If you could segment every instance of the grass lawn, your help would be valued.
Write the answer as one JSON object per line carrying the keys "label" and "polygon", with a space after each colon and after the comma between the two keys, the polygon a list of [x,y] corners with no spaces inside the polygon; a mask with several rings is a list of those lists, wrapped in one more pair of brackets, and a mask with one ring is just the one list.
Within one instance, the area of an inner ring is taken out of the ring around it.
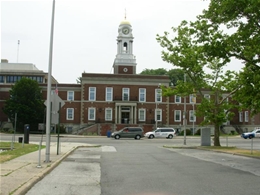
{"label": "grass lawn", "polygon": [[[14,143],[13,147],[15,148],[12,151],[11,148],[11,142],[0,142],[0,149],[3,149],[7,151],[1,152],[0,153],[0,163],[2,163],[26,154],[32,152],[37,151],[39,149],[39,145],[33,144],[24,144],[24,147],[22,143]],[[42,146],[42,148],[45,148],[45,146]]]}
{"label": "grass lawn", "polygon": [[[227,147],[219,146],[221,147],[213,146],[194,146],[188,148],[207,150],[218,152],[223,152],[238,155],[242,155],[250,157],[256,157],[260,158],[260,150],[252,150],[252,151],[247,149],[243,149],[235,147]],[[163,147],[170,148],[186,148],[188,147],[182,147],[166,145]]]}
{"label": "grass lawn", "polygon": [[260,150],[251,150],[253,151],[246,149],[242,149],[235,147],[225,147],[209,146],[201,146],[197,148],[204,149],[215,151],[224,152],[234,154],[243,155],[253,157],[259,157],[260,159]]}

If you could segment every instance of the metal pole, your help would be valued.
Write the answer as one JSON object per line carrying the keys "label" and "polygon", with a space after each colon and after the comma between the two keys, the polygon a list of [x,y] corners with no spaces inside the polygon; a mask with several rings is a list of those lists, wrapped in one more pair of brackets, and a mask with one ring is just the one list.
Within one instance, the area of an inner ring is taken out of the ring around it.
{"label": "metal pole", "polygon": [[61,106],[61,102],[59,102],[59,106],[58,117],[58,130],[57,143],[57,155],[59,155],[59,145],[60,131],[60,116]]}
{"label": "metal pole", "polygon": [[50,162],[50,129],[51,121],[50,123],[51,117],[50,119],[51,107],[50,101],[51,91],[51,85],[52,67],[52,60],[53,40],[54,22],[55,3],[55,0],[53,0],[52,12],[51,29],[50,41],[49,58],[48,76],[47,97],[47,108],[46,125],[46,157],[45,162]]}
{"label": "metal pole", "polygon": [[17,55],[17,62],[18,64],[19,54],[19,50],[20,40],[18,40]]}
{"label": "metal pole", "polygon": [[194,122],[195,118],[194,113],[194,102],[195,104],[194,100],[194,96],[192,100],[193,102],[193,137],[195,132],[194,126]]}
{"label": "metal pole", "polygon": [[[183,116],[184,130],[184,145],[186,145],[186,95],[184,98],[184,111]],[[186,83],[186,73],[184,73],[184,83]]]}
{"label": "metal pole", "polygon": [[251,139],[251,156],[253,153],[253,139]]}
{"label": "metal pole", "polygon": [[11,150],[13,150],[14,146],[15,139],[16,129],[16,123],[17,117],[17,113],[15,113],[15,119],[14,126],[14,130],[12,138],[11,146]]}
{"label": "metal pole", "polygon": [[155,119],[156,121],[155,120],[156,124],[156,130],[157,128],[157,96],[156,98],[156,104],[155,115]]}

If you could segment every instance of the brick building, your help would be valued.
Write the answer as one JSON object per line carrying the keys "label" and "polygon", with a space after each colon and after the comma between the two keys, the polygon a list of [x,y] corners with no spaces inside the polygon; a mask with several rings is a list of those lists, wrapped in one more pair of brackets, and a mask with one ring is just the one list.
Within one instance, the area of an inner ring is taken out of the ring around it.
{"label": "brick building", "polygon": [[[131,24],[125,20],[120,23],[118,30],[117,43],[117,54],[114,61],[113,68],[113,74],[86,73],[82,73],[81,84],[65,84],[59,83],[52,77],[52,89],[54,90],[57,85],[58,89],[58,95],[65,103],[60,112],[60,123],[66,128],[68,133],[86,131],[96,132],[104,136],[108,130],[118,130],[125,126],[142,126],[145,132],[154,129],[158,126],[169,126],[180,129],[183,128],[184,99],[178,96],[166,97],[161,97],[161,92],[160,85],[169,86],[170,80],[168,76],[160,76],[142,75],[136,74],[136,59],[133,53],[134,44]],[[12,85],[23,76],[37,80],[42,88],[44,100],[47,96],[47,84],[48,74],[39,70],[32,64],[27,64],[9,63],[6,60],[1,62],[0,73],[0,107],[2,108],[5,100],[9,97],[9,91]],[[236,114],[233,120],[225,123],[225,131],[237,130],[244,131],[250,130],[260,125],[260,115],[250,117],[250,111],[245,111],[241,112],[235,111]],[[199,125],[203,120],[203,118],[195,117],[196,105],[200,103],[199,100],[193,105],[192,96],[186,97],[186,105],[187,129],[200,129]],[[2,128],[8,118],[0,109],[0,119]],[[205,96],[208,96],[209,92],[205,91]],[[211,125],[207,127],[213,128]]]}

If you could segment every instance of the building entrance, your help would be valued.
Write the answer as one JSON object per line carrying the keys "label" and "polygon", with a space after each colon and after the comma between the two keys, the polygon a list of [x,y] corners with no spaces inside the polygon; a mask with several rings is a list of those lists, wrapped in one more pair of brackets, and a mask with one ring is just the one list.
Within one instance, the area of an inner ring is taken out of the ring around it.
{"label": "building entrance", "polygon": [[121,123],[124,124],[129,124],[130,118],[130,108],[128,107],[123,107],[121,111]]}

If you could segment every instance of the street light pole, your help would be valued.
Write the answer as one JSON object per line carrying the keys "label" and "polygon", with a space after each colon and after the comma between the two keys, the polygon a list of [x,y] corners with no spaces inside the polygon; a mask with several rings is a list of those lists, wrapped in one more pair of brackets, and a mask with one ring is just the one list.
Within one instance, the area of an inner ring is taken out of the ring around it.
{"label": "street light pole", "polygon": [[50,40],[49,59],[48,74],[47,93],[47,105],[46,124],[46,149],[45,162],[50,162],[50,134],[51,116],[51,99],[50,101],[51,95],[51,84],[52,66],[53,40],[54,22],[55,4],[55,0],[53,0],[52,10],[51,29]]}
{"label": "street light pole", "polygon": [[194,106],[195,102],[194,101],[194,96],[193,98],[193,102],[192,100],[193,106],[193,136],[195,131],[194,126],[195,117],[194,114]]}
{"label": "street light pole", "polygon": [[[184,96],[184,111],[183,116],[184,130],[184,145],[186,145],[186,96]],[[184,73],[184,83],[186,83],[186,73]]]}

